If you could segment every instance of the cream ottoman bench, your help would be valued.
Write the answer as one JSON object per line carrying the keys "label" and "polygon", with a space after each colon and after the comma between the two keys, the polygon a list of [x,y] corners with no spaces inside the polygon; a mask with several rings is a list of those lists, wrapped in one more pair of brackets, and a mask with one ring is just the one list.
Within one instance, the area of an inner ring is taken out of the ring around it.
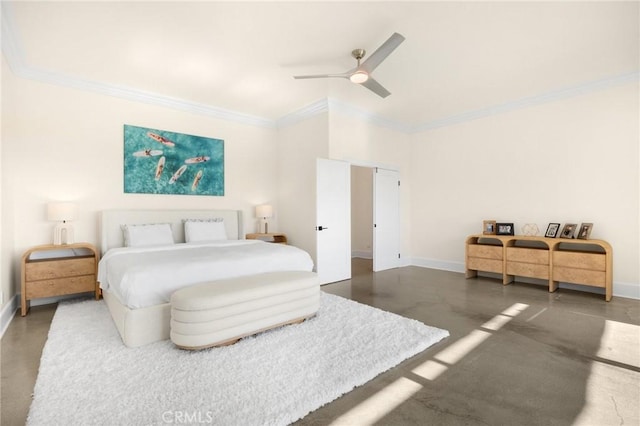
{"label": "cream ottoman bench", "polygon": [[281,271],[234,278],[193,285],[174,292],[171,298],[171,307],[170,338],[179,347],[185,349],[197,349],[232,344],[241,338],[282,325],[299,322],[315,315],[319,308],[320,288],[317,274],[305,271]]}

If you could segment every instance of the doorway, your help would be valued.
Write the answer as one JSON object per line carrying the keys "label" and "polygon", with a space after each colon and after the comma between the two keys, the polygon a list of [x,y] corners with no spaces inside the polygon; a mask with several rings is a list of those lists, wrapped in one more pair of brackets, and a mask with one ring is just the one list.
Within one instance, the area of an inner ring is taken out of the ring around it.
{"label": "doorway", "polygon": [[[316,268],[322,284],[350,279],[352,275],[352,258],[354,254],[371,258],[373,272],[399,267],[399,231],[400,227],[399,202],[399,172],[372,167],[363,167],[342,161],[317,158],[316,198]],[[352,205],[356,205],[356,213],[352,215]],[[356,242],[355,250],[351,249],[354,238]],[[352,230],[355,226],[355,237]],[[356,177],[352,177],[352,171]]]}
{"label": "doorway", "polygon": [[399,267],[400,252],[399,177],[399,172],[380,168],[351,165],[351,253],[352,259],[366,259],[372,261],[368,263],[359,261],[360,266],[370,264],[371,271],[379,271]]}

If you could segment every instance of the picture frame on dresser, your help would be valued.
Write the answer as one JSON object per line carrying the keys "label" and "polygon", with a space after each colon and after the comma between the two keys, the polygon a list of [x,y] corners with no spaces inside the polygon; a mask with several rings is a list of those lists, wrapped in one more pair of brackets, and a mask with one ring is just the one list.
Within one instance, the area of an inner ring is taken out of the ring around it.
{"label": "picture frame on dresser", "polygon": [[589,239],[593,227],[593,223],[582,223],[579,230],[577,237],[579,239]]}
{"label": "picture frame on dresser", "polygon": [[514,224],[512,223],[496,223],[496,235],[514,235]]}
{"label": "picture frame on dresser", "polygon": [[566,223],[561,231],[560,238],[573,239],[574,237],[575,231],[577,227],[577,224],[570,223]]}
{"label": "picture frame on dresser", "polygon": [[495,235],[496,233],[496,221],[494,220],[484,220],[483,223],[483,234],[486,235]]}
{"label": "picture frame on dresser", "polygon": [[547,238],[556,238],[557,235],[561,225],[560,223],[549,223],[548,227],[546,231],[545,236]]}

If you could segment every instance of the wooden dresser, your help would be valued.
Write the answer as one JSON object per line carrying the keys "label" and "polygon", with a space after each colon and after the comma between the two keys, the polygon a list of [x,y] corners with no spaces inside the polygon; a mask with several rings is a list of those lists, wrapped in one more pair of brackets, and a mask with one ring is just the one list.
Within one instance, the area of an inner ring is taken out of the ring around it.
{"label": "wooden dresser", "polygon": [[612,299],[612,277],[613,273],[612,248],[608,242],[601,240],[590,240],[520,236],[480,235],[467,236],[465,248],[465,269],[467,278],[476,277],[478,271],[497,273],[502,275],[503,284],[509,284],[518,276],[547,280],[550,292],[557,291],[560,282],[564,282],[604,288],[606,302]]}
{"label": "wooden dresser", "polygon": [[65,245],[44,245],[31,248],[23,254],[21,266],[21,315],[25,317],[29,308],[29,301],[33,299],[89,292],[94,292],[97,300],[100,294],[97,282],[97,272],[98,252],[93,245],[86,243],[76,243]]}

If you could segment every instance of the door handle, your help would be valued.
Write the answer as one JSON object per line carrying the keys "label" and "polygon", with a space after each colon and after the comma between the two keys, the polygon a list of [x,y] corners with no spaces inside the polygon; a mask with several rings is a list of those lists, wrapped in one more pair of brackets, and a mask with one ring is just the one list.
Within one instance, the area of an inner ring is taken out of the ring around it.
{"label": "door handle", "polygon": [[328,229],[328,227],[318,226],[315,229],[318,231],[320,231]]}

